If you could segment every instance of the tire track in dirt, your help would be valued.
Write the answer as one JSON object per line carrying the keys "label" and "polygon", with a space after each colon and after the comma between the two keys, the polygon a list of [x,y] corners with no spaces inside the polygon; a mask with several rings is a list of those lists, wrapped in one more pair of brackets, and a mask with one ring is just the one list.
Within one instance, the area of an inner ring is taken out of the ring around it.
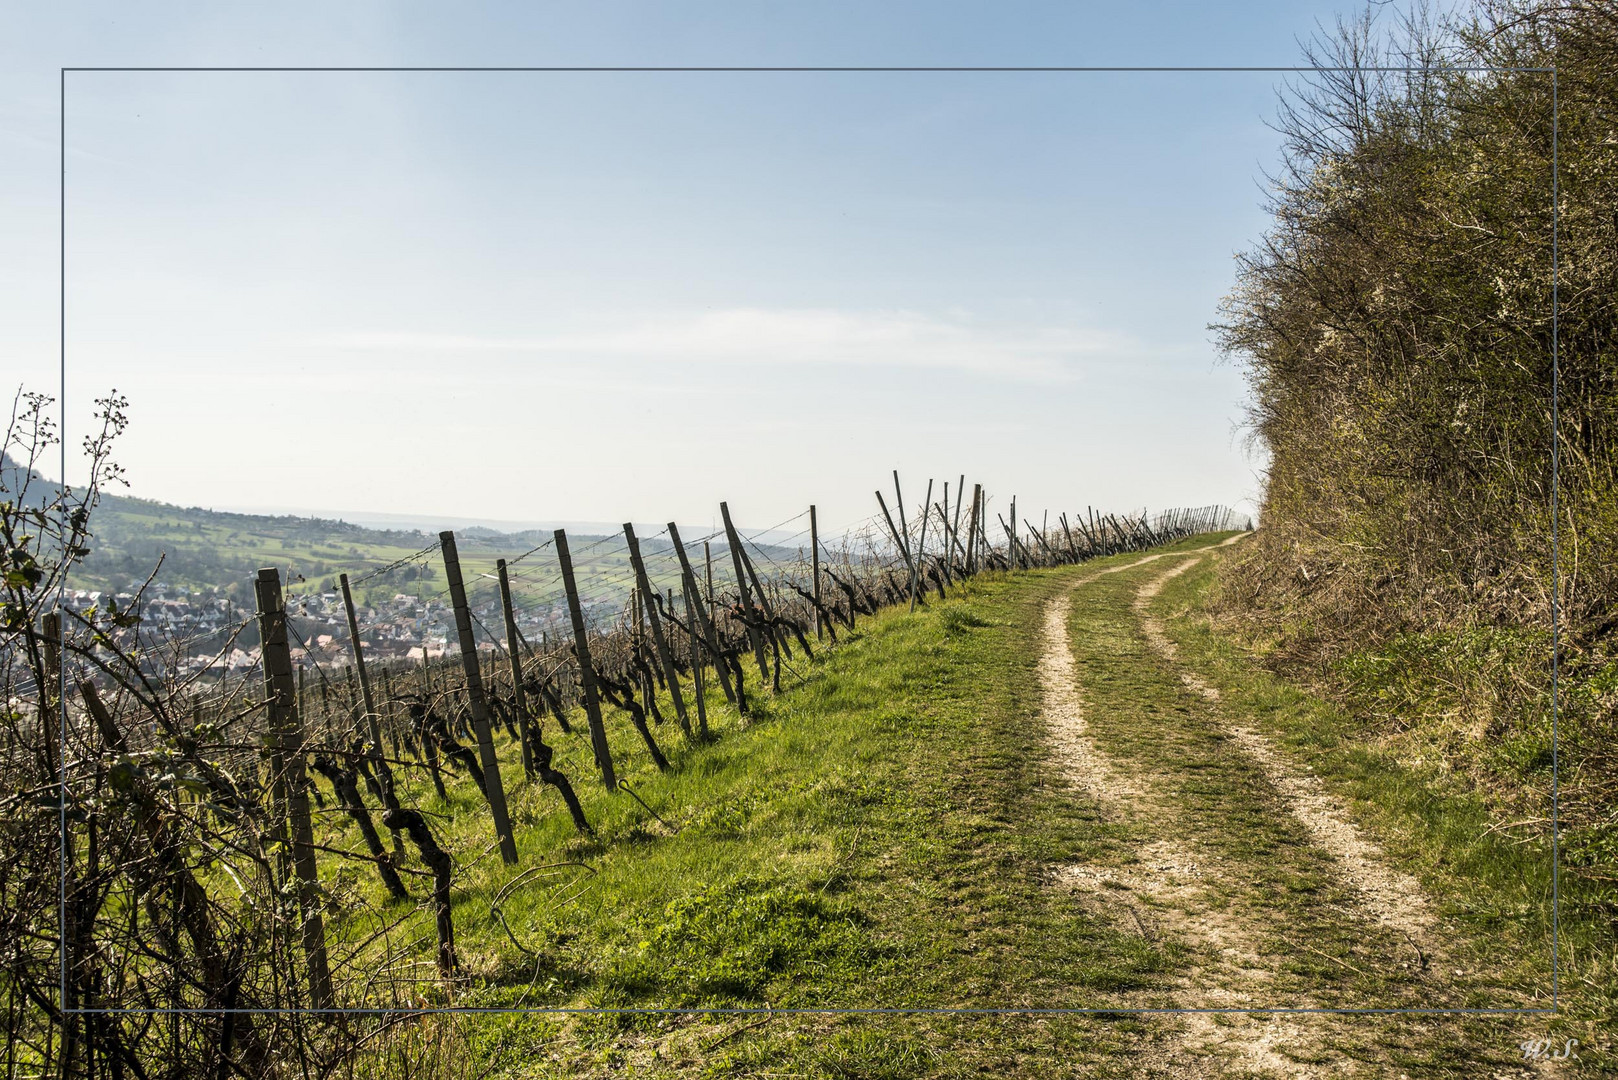
{"label": "tire track in dirt", "polygon": [[[1194,958],[1165,988],[1123,992],[1114,999],[1119,1007],[1179,1011],[1153,1020],[1173,1027],[1149,1037],[1136,1062],[1135,1075],[1181,1078],[1229,1075],[1303,1078],[1354,1075],[1413,1076],[1369,1049],[1384,1038],[1366,1030],[1371,1018],[1328,1012],[1264,1012],[1280,1008],[1321,1009],[1309,998],[1282,1002],[1263,992],[1274,985],[1279,958],[1261,951],[1274,931],[1266,914],[1224,902],[1236,869],[1185,831],[1177,807],[1102,751],[1089,733],[1067,624],[1074,591],[1105,575],[1126,571],[1163,558],[1184,559],[1137,590],[1132,606],[1148,644],[1196,695],[1218,703],[1219,691],[1186,667],[1149,605],[1165,584],[1201,561],[1212,550],[1243,539],[1241,533],[1209,548],[1157,553],[1076,578],[1046,603],[1039,670],[1044,715],[1054,759],[1068,782],[1091,797],[1105,817],[1135,825],[1156,838],[1136,846],[1137,862],[1121,868],[1074,864],[1057,871],[1057,885],[1079,892],[1121,930],[1136,930],[1147,942],[1176,941],[1189,947]],[[1404,932],[1413,946],[1420,940],[1437,968],[1446,953],[1431,902],[1415,880],[1390,866],[1379,846],[1365,836],[1318,780],[1262,735],[1248,727],[1225,723],[1222,730],[1263,772],[1318,849],[1334,859],[1364,921]],[[1494,1079],[1562,1075],[1556,1064],[1469,1060]],[[1401,1024],[1395,1039],[1417,1033]]]}
{"label": "tire track in dirt", "polygon": [[[1260,767],[1291,815],[1305,827],[1315,845],[1332,856],[1345,880],[1358,892],[1362,909],[1373,921],[1403,933],[1427,957],[1441,956],[1441,947],[1436,938],[1438,923],[1431,902],[1415,879],[1391,866],[1378,844],[1368,838],[1349,816],[1345,806],[1325,791],[1322,783],[1261,734],[1243,725],[1222,724],[1222,730]],[[1183,666],[1174,643],[1167,636],[1161,621],[1150,613],[1150,603],[1172,579],[1188,571],[1204,557],[1200,553],[1148,581],[1137,591],[1133,605],[1146,639],[1165,660],[1174,665],[1184,685],[1210,702],[1220,702],[1219,691]]]}
{"label": "tire track in dirt", "polygon": [[[1211,902],[1204,869],[1213,870],[1218,859],[1194,842],[1163,835],[1138,849],[1139,869],[1098,869],[1077,863],[1059,870],[1057,883],[1085,893],[1103,908],[1122,908],[1142,937],[1150,941],[1168,936],[1190,945],[1199,959],[1176,978],[1166,1003],[1156,991],[1122,994],[1121,1007],[1217,1010],[1266,1007],[1253,996],[1271,977],[1259,950],[1260,933],[1237,915]],[[1147,822],[1172,820],[1172,811],[1158,796],[1120,771],[1089,736],[1066,623],[1073,591],[1101,577],[1185,553],[1162,552],[1078,578],[1046,603],[1040,668],[1042,707],[1054,756],[1068,782],[1091,796],[1108,816]],[[1174,1014],[1180,1024],[1168,1046],[1151,1050],[1142,1063],[1150,1075],[1199,1078],[1232,1062],[1247,1071],[1294,1077],[1322,1076],[1327,1072],[1279,1052],[1317,1046],[1331,1024],[1326,1018],[1190,1011]],[[1298,1001],[1295,1007],[1315,1007],[1312,1001]],[[1128,896],[1144,901],[1138,909]]]}

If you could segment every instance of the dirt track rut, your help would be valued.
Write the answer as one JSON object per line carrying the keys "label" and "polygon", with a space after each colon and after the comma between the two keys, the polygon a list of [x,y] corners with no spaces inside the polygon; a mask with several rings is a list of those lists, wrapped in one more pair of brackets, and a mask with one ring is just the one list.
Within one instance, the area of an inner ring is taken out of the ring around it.
{"label": "dirt track rut", "polygon": [[[1261,770],[1281,808],[1301,825],[1311,844],[1324,853],[1352,900],[1347,917],[1402,934],[1425,965],[1447,963],[1433,904],[1413,879],[1390,865],[1384,854],[1314,776],[1253,727],[1224,719],[1218,690],[1185,666],[1149,604],[1166,583],[1207,556],[1206,550],[1154,554],[1073,578],[1045,607],[1040,671],[1043,710],[1054,761],[1066,782],[1095,803],[1106,818],[1134,824],[1142,838],[1127,866],[1067,865],[1058,870],[1056,886],[1074,890],[1119,928],[1155,942],[1173,941],[1187,947],[1192,958],[1165,987],[1118,994],[1119,1008],[1182,1010],[1155,1018],[1153,1040],[1143,1048],[1140,1074],[1187,1077],[1230,1074],[1297,1077],[1383,1074],[1338,1052],[1355,1021],[1366,1019],[1334,1013],[1236,1011],[1250,1009],[1332,1009],[1339,1003],[1276,993],[1273,946],[1266,953],[1265,938],[1274,933],[1273,916],[1229,902],[1228,876],[1239,872],[1189,830],[1165,825],[1176,820],[1171,796],[1102,749],[1087,723],[1083,690],[1067,628],[1074,592],[1102,578],[1166,558],[1173,564],[1135,589],[1132,605],[1138,630],[1160,663],[1170,666],[1189,690],[1208,703],[1225,736]],[[1535,1075],[1536,1070],[1512,1070],[1487,1075]]]}

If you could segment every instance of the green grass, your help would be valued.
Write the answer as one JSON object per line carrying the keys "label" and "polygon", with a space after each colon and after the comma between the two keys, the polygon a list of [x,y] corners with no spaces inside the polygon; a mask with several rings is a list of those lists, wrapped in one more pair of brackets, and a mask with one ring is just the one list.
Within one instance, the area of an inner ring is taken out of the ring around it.
{"label": "green grass", "polygon": [[[1440,916],[1463,949],[1461,961],[1477,985],[1467,995],[1468,1006],[1529,1005],[1548,1008],[1551,996],[1551,850],[1544,839],[1515,840],[1495,827],[1502,819],[1481,792],[1468,787],[1434,758],[1399,753],[1397,741],[1375,736],[1379,727],[1269,673],[1255,660],[1254,647],[1208,613],[1218,584],[1217,555],[1169,584],[1159,602],[1169,632],[1189,664],[1220,688],[1227,712],[1242,716],[1318,775],[1401,868],[1415,876],[1438,903]],[[1560,1017],[1523,1023],[1524,1036],[1579,1037],[1586,1069],[1615,1068],[1610,1033],[1618,1013],[1618,949],[1608,907],[1590,888],[1563,874],[1560,930]],[[1413,687],[1401,691],[1405,724],[1421,725],[1434,715],[1412,706]]]}
{"label": "green grass", "polygon": [[[1036,668],[1041,606],[1054,577],[980,580],[914,616],[885,612],[812,665],[794,661],[804,678],[745,724],[714,695],[709,704],[716,737],[708,746],[687,745],[671,722],[657,732],[674,766],[660,776],[624,719],[609,713],[608,725],[619,770],[668,826],[595,779],[583,735],[561,736],[557,763],[579,790],[597,837],[577,838],[553,792],[526,787],[509,743],[501,746],[523,868],[564,861],[587,863],[518,891],[501,906],[518,948],[490,913],[490,901],[514,872],[485,856],[456,883],[456,940],[472,982],[454,995],[458,1003],[538,1006],[887,1008],[904,1007],[1105,1007],[1119,992],[1155,987],[1175,965],[1175,953],[1093,917],[1068,893],[1050,887],[1050,868],[1077,858],[1122,857],[1114,831],[1084,802],[1047,780]],[[1042,1075],[1081,1059],[1111,1069],[1139,1041],[1142,1025],[1128,1018],[801,1018],[764,1024],[699,1057],[713,1075],[787,1066],[816,1075],[912,1075],[905,1059],[928,1072]],[[649,1068],[647,1047],[696,1046],[725,1034],[733,1022],[621,1015],[569,1019],[501,1020],[475,1029],[474,1042],[516,1075],[545,1074],[515,1048],[539,1037],[567,1073],[632,1059]],[[474,789],[458,783],[446,808],[418,781],[409,797],[446,816],[437,826],[462,863],[476,859],[494,835]],[[381,890],[362,876],[349,875],[378,905]]]}
{"label": "green grass", "polygon": [[[1106,812],[1059,781],[1045,746],[1037,666],[1045,601],[1083,568],[982,578],[914,616],[886,611],[815,661],[746,723],[711,695],[712,743],[689,746],[671,722],[656,730],[674,768],[659,775],[623,716],[607,713],[618,768],[657,816],[596,780],[583,735],[547,730],[597,832],[577,838],[553,791],[525,785],[510,742],[499,741],[522,860],[514,871],[499,864],[487,813],[472,786],[458,781],[446,806],[418,779],[410,794],[457,856],[456,929],[466,980],[441,1002],[532,1007],[687,1008],[1106,1007],[1173,1002],[1177,978],[1209,958],[1171,933],[1142,933],[1081,893],[1052,886],[1058,866],[1133,867],[1154,836],[1192,837],[1218,859],[1212,907],[1253,920],[1276,1000],[1305,995],[1330,1006],[1517,1005],[1540,989],[1543,919],[1535,853],[1480,834],[1481,810],[1355,740],[1346,720],[1314,698],[1265,674],[1242,644],[1201,617],[1215,577],[1202,567],[1174,582],[1157,602],[1187,661],[1226,694],[1217,707],[1188,692],[1141,638],[1128,605],[1138,584],[1171,564],[1163,561],[1081,587],[1069,619],[1088,722],[1098,743],[1171,808],[1160,818]],[[548,1014],[432,1018],[380,1045],[370,1075],[825,1077],[1147,1075],[1178,1020],[1146,1016]],[[1349,894],[1256,769],[1218,730],[1233,714],[1258,727],[1341,791],[1393,859],[1425,882],[1466,956],[1467,977],[1424,978],[1411,969],[1407,945],[1354,913]],[[1333,1026],[1328,1042],[1294,1052],[1347,1059],[1364,1075],[1473,1076],[1510,1066],[1519,1040],[1564,1032],[1582,1039],[1586,1061],[1602,1061],[1590,1010],[1568,1020],[1352,1017]],[[328,858],[321,871],[385,912],[379,887],[363,866],[342,871]],[[501,904],[505,925],[490,912],[494,897],[517,873],[547,865]],[[349,914],[331,932],[351,939],[376,925],[375,915]],[[429,1073],[406,1067],[439,1053]],[[430,937],[413,954],[430,965]],[[1599,939],[1569,934],[1582,950]]]}

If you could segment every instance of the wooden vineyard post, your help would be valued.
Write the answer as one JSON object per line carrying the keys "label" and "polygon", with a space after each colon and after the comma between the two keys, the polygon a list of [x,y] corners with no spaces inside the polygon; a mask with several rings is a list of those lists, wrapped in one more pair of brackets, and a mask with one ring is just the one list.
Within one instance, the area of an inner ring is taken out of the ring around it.
{"label": "wooden vineyard post", "polygon": [[914,567],[907,541],[900,529],[896,527],[880,491],[876,491],[875,493],[885,520],[902,556],[914,578]]}
{"label": "wooden vineyard post", "polygon": [[329,682],[316,660],[315,671],[320,677],[320,707],[318,727],[322,735],[329,736],[330,732],[330,698]]}
{"label": "wooden vineyard post", "polygon": [[604,727],[597,688],[589,650],[586,627],[564,529],[556,529],[554,533],[554,543],[564,582],[575,641],[575,646],[580,672],[580,682],[594,754],[604,783],[609,790],[616,790],[617,782]]}
{"label": "wooden vineyard post", "polygon": [[700,601],[694,598],[692,585],[686,580],[686,575],[682,575],[682,589],[687,625],[689,629],[690,660],[693,676],[693,693],[696,701],[698,738],[705,740],[708,736],[702,649],[698,633],[695,611]]}
{"label": "wooden vineyard post", "polygon": [[1098,538],[1092,530],[1086,527],[1085,518],[1075,515],[1075,523],[1079,528],[1087,543],[1087,554],[1091,557],[1097,557],[1105,554]]}
{"label": "wooden vineyard post", "polygon": [[[62,731],[60,727],[60,692],[61,688],[60,665],[61,619],[58,612],[53,611],[44,615],[41,621],[41,633],[48,686],[40,688],[40,713],[43,738],[43,753],[48,773],[58,775],[58,754],[61,749]],[[65,757],[60,765],[65,777]]]}
{"label": "wooden vineyard post", "polygon": [[646,572],[638,541],[631,522],[624,522],[624,533],[636,580],[643,599],[643,606],[655,650],[663,667],[669,691],[677,717],[687,738],[691,737],[692,732],[673,657],[666,640],[654,599],[655,595]]}
{"label": "wooden vineyard post", "polygon": [[516,623],[506,562],[500,558],[497,567],[506,627],[506,649],[512,677],[515,707],[518,711],[525,773],[530,782],[537,777],[542,782],[555,788],[567,807],[579,834],[589,834],[591,830],[571,784],[563,774],[551,767],[553,751],[541,738],[542,727],[532,727],[521,669],[521,652],[525,643]]}
{"label": "wooden vineyard post", "polygon": [[342,572],[339,578],[350,633],[351,649],[358,678],[371,745],[371,756],[379,774],[378,779],[392,791],[392,778],[383,760],[383,751],[380,718],[376,708],[365,663],[355,608],[351,593],[348,575]]}
{"label": "wooden vineyard post", "polygon": [[993,553],[993,547],[989,540],[989,492],[984,491],[977,500],[977,535],[973,542],[977,545],[977,554],[972,561],[973,570],[988,570],[990,557]]}
{"label": "wooden vineyard post", "polygon": [[1135,538],[1123,528],[1114,514],[1109,513],[1103,516],[1109,524],[1113,534],[1117,536],[1120,550],[1134,550],[1131,546]]}
{"label": "wooden vineyard post", "polygon": [[1012,571],[1020,568],[1017,533],[1016,528],[1016,495],[1011,498],[1009,509],[1009,523],[1006,527],[1008,537],[1009,549],[1008,553]]}
{"label": "wooden vineyard post", "polygon": [[972,506],[969,519],[967,554],[967,572],[970,576],[977,571],[977,557],[980,510],[982,499],[982,493],[981,484],[974,483],[974,488]]}
{"label": "wooden vineyard post", "polygon": [[534,772],[529,732],[530,720],[522,675],[518,633],[511,594],[506,560],[501,558],[496,561],[497,574],[505,623],[507,654],[513,686],[513,697],[518,716],[522,759],[525,777],[532,779]]}
{"label": "wooden vineyard post", "polygon": [[[918,589],[924,591],[925,585],[921,575],[925,557],[925,539],[929,517],[928,507],[930,506],[933,487],[933,479],[929,478],[919,529],[918,543],[912,567],[909,610],[913,612],[916,605]],[[904,515],[903,507],[900,505],[901,524],[903,525]],[[895,478],[897,488],[897,472]]]}
{"label": "wooden vineyard post", "polygon": [[640,589],[637,583],[631,587],[625,621],[632,650],[639,648],[641,632],[640,601]]}
{"label": "wooden vineyard post", "polygon": [[759,667],[761,682],[770,682],[769,668],[763,649],[762,637],[753,622],[756,616],[749,590],[747,576],[743,561],[739,535],[732,522],[726,502],[721,502],[720,507],[728,544],[731,551],[736,579],[743,609],[749,623],[746,629]]}
{"label": "wooden vineyard post", "polygon": [[950,525],[949,511],[950,503],[950,484],[945,480],[941,506],[934,504],[940,515],[940,529],[943,535],[943,547],[941,565],[942,574],[947,584],[953,585],[951,565],[953,557],[953,532]]}
{"label": "wooden vineyard post", "polygon": [[966,501],[966,473],[961,473],[961,478],[955,485],[955,518],[951,519],[950,536],[951,552],[958,548],[961,553],[961,572],[966,573],[966,550],[961,545],[961,504]]}
{"label": "wooden vineyard post", "polygon": [[694,573],[680,538],[677,525],[670,521],[667,527],[682,569],[682,577],[688,591],[698,600],[697,609],[698,623],[727,699],[739,708],[743,708],[742,700],[733,687],[723,658],[720,654],[718,636],[710,616],[708,607],[702,603]]}
{"label": "wooden vineyard post", "polygon": [[763,611],[765,620],[771,624],[768,631],[768,636],[772,642],[782,640],[778,637],[779,631],[774,625],[775,613],[754,565],[744,546],[740,549],[744,568],[752,587],[752,593],[756,600],[757,607]]}
{"label": "wooden vineyard post", "polygon": [[967,517],[967,528],[963,546],[963,556],[966,576],[970,577],[976,573],[976,562],[975,558],[976,542],[975,532],[980,496],[980,489],[978,485],[974,485],[971,507]]}
{"label": "wooden vineyard post", "polygon": [[307,651],[304,656],[297,664],[297,675],[295,697],[295,703],[301,718],[307,719],[311,715],[310,700],[306,686],[309,661]]}
{"label": "wooden vineyard post", "polygon": [[514,865],[518,860],[498,759],[494,749],[489,709],[481,674],[468,604],[453,531],[446,530],[439,534],[458,635],[475,737],[478,744],[486,791],[503,861]]}
{"label": "wooden vineyard post", "polygon": [[1052,561],[1052,565],[1058,564],[1060,559],[1056,551],[1049,546],[1043,535],[1044,529],[1037,530],[1025,519],[1024,523],[1041,547]]}
{"label": "wooden vineyard post", "polygon": [[815,609],[814,615],[817,640],[824,640],[824,628],[821,615],[822,605],[820,562],[820,552],[818,536],[817,509],[812,503],[809,510],[811,541],[812,587]]}
{"label": "wooden vineyard post", "polygon": [[715,601],[713,578],[711,544],[709,540],[704,540],[705,582],[706,592],[705,601],[711,614]]}
{"label": "wooden vineyard post", "polygon": [[955,571],[953,567],[954,536],[948,514],[948,485],[946,481],[944,505],[935,504],[934,509],[938,512],[940,519],[939,528],[943,535],[943,550],[941,554],[940,567],[945,584],[953,586],[955,582]]}
{"label": "wooden vineyard post", "polygon": [[403,755],[399,737],[396,703],[393,693],[389,669],[385,666],[382,670],[382,677],[384,704],[386,710],[384,727],[387,733],[393,758],[401,760]]}
{"label": "wooden vineyard post", "polygon": [[896,508],[899,518],[899,535],[909,569],[909,578],[908,589],[911,599],[910,610],[914,611],[914,601],[916,581],[919,573],[919,568],[908,544],[908,528],[898,472],[894,469],[893,474],[896,493]]}
{"label": "wooden vineyard post", "polygon": [[344,730],[344,734],[349,734],[358,729],[361,719],[360,712],[362,704],[356,690],[354,670],[353,665],[344,665],[344,672],[347,695],[348,722]]}
{"label": "wooden vineyard post", "polygon": [[285,796],[285,809],[290,820],[292,864],[297,879],[302,941],[307,962],[311,1007],[321,1010],[334,1007],[321,914],[303,742],[287,634],[287,624],[278,569],[260,568],[255,584],[262,662],[272,745],[272,765]]}

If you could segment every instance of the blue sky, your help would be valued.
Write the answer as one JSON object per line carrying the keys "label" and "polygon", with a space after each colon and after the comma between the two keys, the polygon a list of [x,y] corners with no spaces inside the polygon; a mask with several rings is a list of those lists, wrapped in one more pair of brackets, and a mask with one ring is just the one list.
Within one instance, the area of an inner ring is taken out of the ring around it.
{"label": "blue sky", "polygon": [[[914,483],[961,474],[1032,510],[1251,501],[1261,466],[1242,446],[1240,371],[1217,361],[1207,328],[1241,251],[1264,229],[1262,171],[1275,161],[1274,74],[782,73],[70,73],[67,106],[67,348],[70,445],[84,429],[90,399],[113,385],[130,397],[133,423],[122,454],[135,493],[190,505],[390,512],[524,520],[708,520],[723,497],[745,521],[762,526],[816,502],[833,526],[870,514],[873,489],[896,467]],[[0,339],[10,384],[54,389],[57,352],[57,68],[62,65],[886,65],[1289,64],[1331,4],[624,4],[151,5],[7,5],[0,40]]]}

